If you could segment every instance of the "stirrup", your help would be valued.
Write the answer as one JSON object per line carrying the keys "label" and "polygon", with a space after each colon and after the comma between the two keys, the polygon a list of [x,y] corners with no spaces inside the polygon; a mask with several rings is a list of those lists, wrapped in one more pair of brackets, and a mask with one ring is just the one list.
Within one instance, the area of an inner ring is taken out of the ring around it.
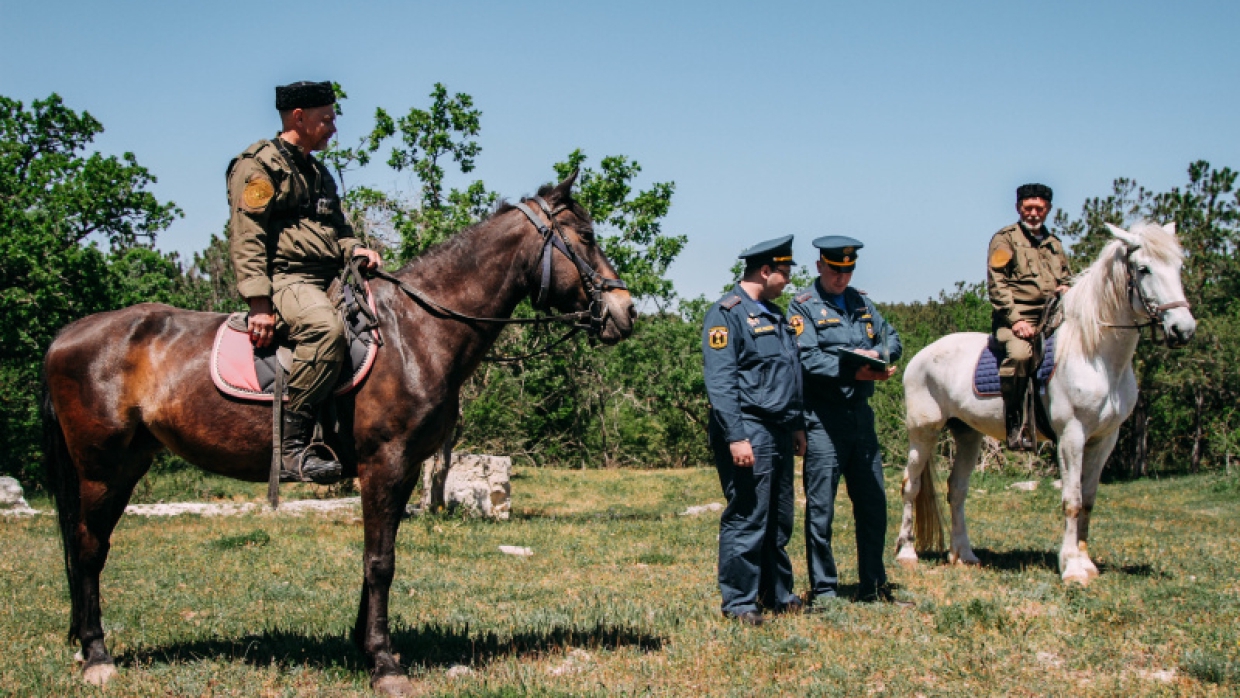
{"label": "stirrup", "polygon": [[[308,443],[296,459],[296,470],[291,470],[282,466],[279,475],[281,483],[295,482],[325,485],[335,484],[343,480],[343,467],[333,450],[322,441]],[[316,456],[325,465],[307,472],[305,466],[306,460],[312,455]],[[321,455],[312,451],[316,449],[322,449],[325,453]]]}

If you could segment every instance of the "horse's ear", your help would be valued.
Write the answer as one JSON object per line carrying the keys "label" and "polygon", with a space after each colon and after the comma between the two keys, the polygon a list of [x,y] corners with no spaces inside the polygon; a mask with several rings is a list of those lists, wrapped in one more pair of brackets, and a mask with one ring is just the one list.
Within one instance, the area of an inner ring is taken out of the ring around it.
{"label": "horse's ear", "polygon": [[1163,229],[1168,233],[1172,235],[1176,235],[1176,222],[1173,221],[1163,226]]}
{"label": "horse's ear", "polygon": [[1122,241],[1131,250],[1141,247],[1141,241],[1138,236],[1131,233],[1109,223],[1105,224],[1113,236]]}
{"label": "horse's ear", "polygon": [[572,187],[577,179],[579,173],[578,169],[574,169],[566,178],[554,187],[548,198],[557,203],[562,203],[570,200]]}

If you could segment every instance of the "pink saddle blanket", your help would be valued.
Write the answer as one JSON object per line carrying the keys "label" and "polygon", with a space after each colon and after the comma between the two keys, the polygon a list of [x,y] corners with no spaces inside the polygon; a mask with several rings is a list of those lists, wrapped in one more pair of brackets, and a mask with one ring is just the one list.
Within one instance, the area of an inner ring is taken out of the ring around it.
{"label": "pink saddle blanket", "polygon": [[[210,360],[211,378],[218,389],[226,395],[245,400],[271,402],[274,398],[275,370],[287,371],[291,362],[291,352],[288,347],[255,349],[245,329],[245,313],[235,313],[221,323],[214,340]],[[357,329],[364,326],[364,319],[359,316],[346,324],[347,354],[333,395],[343,395],[357,388],[364,379],[373,365],[379,346],[378,329]],[[369,299],[372,310],[374,299]]]}

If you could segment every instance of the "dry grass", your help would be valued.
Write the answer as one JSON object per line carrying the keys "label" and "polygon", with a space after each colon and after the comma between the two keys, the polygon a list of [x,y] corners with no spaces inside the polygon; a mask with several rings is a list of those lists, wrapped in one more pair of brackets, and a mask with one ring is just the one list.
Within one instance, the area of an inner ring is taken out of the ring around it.
{"label": "dry grass", "polygon": [[[1236,480],[1215,476],[1103,485],[1091,545],[1104,575],[1088,589],[1063,588],[1053,567],[1059,524],[1057,493],[1046,484],[1034,493],[1008,491],[1009,478],[987,472],[975,476],[970,525],[983,567],[958,569],[931,558],[913,572],[890,566],[891,576],[916,609],[836,602],[821,615],[781,619],[761,629],[743,628],[720,618],[714,576],[717,515],[677,516],[686,506],[721,500],[713,470],[583,471],[520,469],[514,482],[514,519],[503,524],[435,516],[406,521],[402,528],[392,606],[395,643],[419,683],[432,695],[520,696],[527,695],[1234,695],[1240,688],[1240,590]],[[360,576],[361,528],[354,516],[283,519],[250,515],[228,518],[124,519],[120,525],[103,583],[106,628],[123,673],[108,695],[365,696],[368,678],[349,640]],[[93,695],[76,680],[71,649],[63,643],[68,606],[53,519],[0,519],[6,554],[0,556],[0,695]],[[848,499],[842,495],[835,537],[844,581],[856,580]],[[895,537],[897,471],[888,471],[891,533]],[[500,545],[529,546],[535,555],[517,559],[497,552]],[[799,530],[790,548],[804,582],[802,542]],[[227,497],[262,496],[259,491],[227,490]],[[470,673],[452,678],[450,668],[468,666]]]}

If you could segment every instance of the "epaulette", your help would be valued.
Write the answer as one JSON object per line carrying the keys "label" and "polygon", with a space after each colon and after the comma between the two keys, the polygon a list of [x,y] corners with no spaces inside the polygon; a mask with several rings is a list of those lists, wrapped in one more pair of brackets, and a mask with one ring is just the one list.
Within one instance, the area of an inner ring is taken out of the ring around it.
{"label": "epaulette", "polygon": [[809,301],[813,296],[813,294],[809,292],[805,292],[795,297],[794,301],[802,303]]}
{"label": "epaulette", "polygon": [[740,296],[733,295],[725,299],[720,302],[720,306],[725,309],[731,309],[741,302]]}

